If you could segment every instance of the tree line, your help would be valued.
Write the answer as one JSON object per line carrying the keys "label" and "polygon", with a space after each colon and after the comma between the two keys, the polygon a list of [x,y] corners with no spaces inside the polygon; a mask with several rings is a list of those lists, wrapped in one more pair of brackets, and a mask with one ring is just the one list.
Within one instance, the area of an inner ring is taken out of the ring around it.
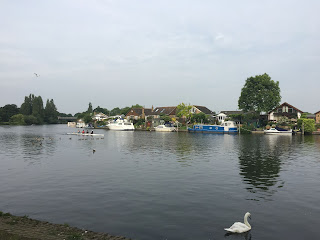
{"label": "tree line", "polygon": [[44,124],[54,124],[58,122],[58,118],[59,112],[58,112],[53,99],[47,99],[45,106],[44,107],[43,101],[41,96],[36,96],[33,94],[28,95],[30,96],[25,96],[24,101],[19,109],[16,104],[8,104],[0,108],[0,124],[21,125]]}

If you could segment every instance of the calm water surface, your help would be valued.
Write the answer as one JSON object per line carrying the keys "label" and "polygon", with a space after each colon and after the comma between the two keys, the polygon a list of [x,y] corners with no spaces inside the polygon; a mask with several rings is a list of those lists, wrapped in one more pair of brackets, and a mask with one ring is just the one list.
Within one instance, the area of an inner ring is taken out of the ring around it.
{"label": "calm water surface", "polygon": [[[143,240],[248,239],[266,240],[275,239],[318,239],[320,218],[320,136],[296,136],[228,135],[175,133],[137,132],[123,132],[95,130],[96,133],[105,133],[104,138],[98,137],[69,136],[65,134],[76,130],[63,125],[46,126],[0,127],[0,210],[56,223],[67,223],[73,226]],[[247,211],[251,212],[252,231],[244,235],[225,235],[224,227],[228,227],[236,221],[243,221],[243,216]]]}

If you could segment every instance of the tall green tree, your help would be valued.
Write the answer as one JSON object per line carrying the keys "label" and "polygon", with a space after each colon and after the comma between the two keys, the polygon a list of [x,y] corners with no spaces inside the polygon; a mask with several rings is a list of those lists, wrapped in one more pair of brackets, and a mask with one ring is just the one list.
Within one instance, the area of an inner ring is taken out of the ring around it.
{"label": "tall green tree", "polygon": [[31,115],[32,113],[32,104],[35,97],[33,94],[28,95],[30,96],[25,96],[25,99],[20,108],[20,113],[24,115]]}
{"label": "tall green tree", "polygon": [[88,108],[87,113],[93,113],[93,108],[91,102],[89,102],[89,104]]}
{"label": "tall green tree", "polygon": [[46,104],[44,111],[44,120],[45,122],[50,124],[57,123],[58,119],[57,120],[58,114],[57,109],[54,103],[53,99],[50,100],[50,102],[48,98]]}
{"label": "tall green tree", "polygon": [[36,98],[35,96],[32,102],[32,115],[36,117],[38,121],[38,124],[42,124],[44,120],[44,112],[43,101],[41,96],[37,96]]}
{"label": "tall green tree", "polygon": [[279,105],[281,99],[280,92],[279,81],[273,81],[269,75],[265,73],[265,74],[247,78],[246,82],[244,86],[241,91],[241,94],[239,98],[238,103],[239,108],[246,112],[252,111],[259,112],[268,112],[270,111]]}

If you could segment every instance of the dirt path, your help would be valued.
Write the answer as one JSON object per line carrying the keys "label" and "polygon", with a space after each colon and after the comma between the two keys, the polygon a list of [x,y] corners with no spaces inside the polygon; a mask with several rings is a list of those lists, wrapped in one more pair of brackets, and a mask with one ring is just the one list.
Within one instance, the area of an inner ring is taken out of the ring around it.
{"label": "dirt path", "polygon": [[0,239],[7,240],[94,240],[129,240],[129,238],[118,236],[113,236],[109,234],[103,233],[98,233],[84,230],[73,227],[71,227],[66,224],[54,224],[37,220],[31,219],[25,216],[23,217],[14,216],[8,213],[4,213],[0,212]]}

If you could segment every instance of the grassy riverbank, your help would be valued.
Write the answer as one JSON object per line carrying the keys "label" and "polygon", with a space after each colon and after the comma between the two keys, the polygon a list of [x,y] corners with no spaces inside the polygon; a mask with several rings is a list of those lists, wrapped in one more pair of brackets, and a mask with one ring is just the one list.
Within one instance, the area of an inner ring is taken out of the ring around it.
{"label": "grassy riverbank", "polygon": [[4,213],[0,212],[0,239],[11,240],[94,240],[128,240],[130,239],[120,236],[113,236],[109,234],[103,233],[98,233],[77,228],[71,227],[67,224],[54,224],[47,222],[35,220],[30,218],[26,216],[14,216],[9,213]]}

